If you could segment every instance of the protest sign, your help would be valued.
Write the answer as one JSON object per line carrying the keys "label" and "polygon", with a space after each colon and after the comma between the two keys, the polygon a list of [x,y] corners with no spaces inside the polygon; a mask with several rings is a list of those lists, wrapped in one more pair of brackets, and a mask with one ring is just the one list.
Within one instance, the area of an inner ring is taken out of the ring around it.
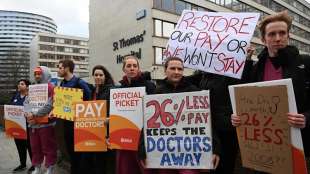
{"label": "protest sign", "polygon": [[55,87],[54,90],[54,97],[53,110],[52,112],[54,117],[55,117],[71,121],[75,120],[74,119],[74,115],[75,113],[74,108],[75,110],[74,105],[75,102],[79,102],[83,100],[83,90],[81,89],[73,88],[59,87]]}
{"label": "protest sign", "polygon": [[139,141],[140,133],[142,128],[143,122],[142,98],[145,94],[145,87],[137,87],[133,88],[110,89],[110,128],[109,126],[111,148],[116,149],[137,150]]}
{"label": "protest sign", "polygon": [[107,111],[106,104],[106,100],[98,100],[94,101],[89,101],[79,102],[75,103],[75,108],[74,131],[74,148],[76,152],[92,152],[107,151],[106,136],[106,131],[105,122]]}
{"label": "protest sign", "polygon": [[[29,104],[31,105],[32,109],[31,113],[32,112],[36,112],[41,108],[45,106],[48,101],[48,84],[46,83],[47,84],[43,84],[29,85],[29,94],[28,92]],[[36,117],[33,118],[36,120],[36,123],[47,123],[48,121],[48,115],[44,116]]]}
{"label": "protest sign", "polygon": [[270,173],[297,174],[305,174],[307,173],[301,138],[300,130],[289,126],[287,120],[287,112],[297,113],[296,105],[291,80],[278,80],[276,81],[272,81],[231,86],[229,87],[234,113],[240,116],[242,125],[237,128],[238,138],[241,154],[243,166],[257,170]]}
{"label": "protest sign", "polygon": [[180,57],[183,61],[185,67],[196,69],[212,73],[223,75],[240,79],[244,68],[246,57],[246,50],[250,45],[250,41],[254,32],[259,17],[259,13],[234,13],[214,12],[194,11],[184,10],[175,28],[175,30],[171,35],[164,53],[164,59],[171,57]]}
{"label": "protest sign", "polygon": [[7,136],[12,137],[18,139],[27,139],[26,120],[24,116],[24,107],[22,106],[8,105],[4,105],[4,109],[5,127],[5,131]]}
{"label": "protest sign", "polygon": [[212,169],[212,144],[211,121],[209,98],[209,91],[200,91],[198,92],[192,92],[167,94],[147,95],[144,98],[144,129],[145,145],[147,154],[146,163],[148,168],[165,168],[188,169]]}

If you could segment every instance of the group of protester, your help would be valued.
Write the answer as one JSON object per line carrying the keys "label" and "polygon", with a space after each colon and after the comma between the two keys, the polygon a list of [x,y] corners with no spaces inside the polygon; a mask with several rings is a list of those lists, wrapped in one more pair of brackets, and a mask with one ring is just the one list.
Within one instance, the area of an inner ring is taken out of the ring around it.
{"label": "group of protester", "polygon": [[[285,11],[267,17],[260,22],[261,41],[266,45],[264,49],[258,56],[258,63],[248,59],[241,80],[199,71],[190,76],[183,76],[184,68],[182,59],[175,57],[166,58],[164,66],[165,79],[157,81],[156,85],[151,79],[150,74],[141,71],[138,59],[131,55],[125,57],[122,68],[124,73],[123,79],[116,85],[109,71],[102,65],[95,66],[92,71],[95,84],[91,87],[83,80],[74,75],[74,63],[70,60],[60,60],[58,75],[63,78],[59,86],[83,89],[83,100],[109,100],[110,88],[146,87],[146,94],[178,93],[203,90],[210,90],[213,142],[213,156],[212,161],[215,169],[208,171],[189,169],[145,169],[145,158],[144,137],[141,133],[139,151],[119,150],[109,150],[105,152],[74,152],[74,140],[73,133],[75,124],[71,121],[65,121],[63,131],[67,150],[70,156],[71,168],[71,174],[87,173],[92,174],[106,173],[129,174],[151,173],[158,174],[176,173],[185,174],[195,174],[208,172],[219,174],[225,174],[234,173],[235,162],[238,151],[238,142],[235,127],[240,126],[241,122],[240,116],[233,114],[227,86],[237,84],[291,78],[293,83],[298,113],[287,113],[288,125],[301,129],[306,157],[309,156],[309,138],[310,116],[310,101],[306,102],[310,97],[306,90],[310,88],[306,84],[306,62],[310,61],[301,56],[297,48],[288,44],[292,20]],[[20,158],[20,165],[14,171],[26,170],[26,149],[28,149],[33,166],[29,169],[34,174],[42,173],[41,166],[45,158],[46,173],[53,173],[57,155],[57,148],[54,127],[57,120],[50,115],[48,124],[43,124],[36,122],[36,117],[45,116],[51,113],[53,100],[53,85],[49,82],[50,73],[47,67],[39,66],[34,70],[35,84],[48,83],[48,102],[36,112],[32,112],[27,97],[27,88],[31,83],[27,80],[23,79],[18,82],[18,92],[12,100],[12,105],[24,105],[29,139],[25,140],[15,140]],[[249,49],[247,57],[251,57],[253,50]]]}

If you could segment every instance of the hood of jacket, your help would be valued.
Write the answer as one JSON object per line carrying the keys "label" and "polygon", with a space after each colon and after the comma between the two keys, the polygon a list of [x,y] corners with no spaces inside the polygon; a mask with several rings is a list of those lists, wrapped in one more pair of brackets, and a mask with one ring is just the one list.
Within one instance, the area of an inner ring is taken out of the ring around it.
{"label": "hood of jacket", "polygon": [[48,67],[44,66],[39,66],[42,70],[42,75],[40,81],[35,81],[36,84],[40,84],[47,83],[50,81],[51,77],[51,73]]}

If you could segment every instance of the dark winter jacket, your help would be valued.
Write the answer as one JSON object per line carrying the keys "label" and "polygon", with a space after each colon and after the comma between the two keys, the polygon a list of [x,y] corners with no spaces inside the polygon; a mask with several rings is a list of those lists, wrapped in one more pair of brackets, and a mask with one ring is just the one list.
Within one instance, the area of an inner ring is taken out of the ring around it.
{"label": "dark winter jacket", "polygon": [[132,79],[130,84],[126,76],[125,75],[121,81],[120,80],[121,88],[136,87],[146,87],[146,94],[150,94],[154,93],[155,89],[155,84],[149,80],[150,78],[150,77],[149,73],[140,73],[136,78]]}
{"label": "dark winter jacket", "polygon": [[[303,113],[306,118],[306,128],[302,129],[302,133],[304,145],[305,152],[309,157],[310,140],[309,142],[310,131],[309,133],[310,121],[310,104],[309,100],[310,96],[307,90],[306,91],[307,85],[307,80],[305,80],[310,78],[305,76],[308,71],[309,73],[309,64],[306,63],[310,61],[304,61],[297,48],[293,46],[288,46],[278,51],[278,56],[275,58],[282,69],[283,75],[282,79],[291,78],[292,80],[294,90],[298,113]],[[263,81],[264,73],[265,63],[268,57],[268,51],[266,47],[258,56],[259,60],[253,68],[253,71],[251,75],[251,80],[255,82]]]}
{"label": "dark winter jacket", "polygon": [[12,105],[23,106],[23,104],[25,100],[26,96],[24,96],[22,97],[20,93],[21,92],[17,92],[15,96],[13,96],[13,98],[11,100],[10,104]]}
{"label": "dark winter jacket", "polygon": [[249,74],[251,70],[253,65],[253,61],[246,61],[245,68],[244,66],[243,74],[241,79],[237,79],[221,75],[214,74],[200,71],[196,71],[193,75],[185,77],[187,81],[188,80],[202,90],[210,90],[210,99],[211,107],[212,123],[217,131],[235,131],[235,128],[232,126],[230,118],[233,112],[232,110],[230,97],[228,87],[230,85],[234,85],[244,83],[249,80]]}

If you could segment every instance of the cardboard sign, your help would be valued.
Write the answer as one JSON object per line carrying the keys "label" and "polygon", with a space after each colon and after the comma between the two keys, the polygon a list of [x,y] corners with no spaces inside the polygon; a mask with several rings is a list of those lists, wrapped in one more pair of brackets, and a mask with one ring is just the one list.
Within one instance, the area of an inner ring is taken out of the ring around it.
{"label": "cardboard sign", "polygon": [[[48,101],[48,84],[46,83],[47,84],[43,84],[29,85],[29,92],[28,96],[29,98],[29,102],[32,107],[32,112],[36,112],[45,105]],[[36,122],[37,123],[48,123],[48,115],[45,116],[35,117],[34,118]]]}
{"label": "cardboard sign", "polygon": [[242,125],[237,128],[238,138],[241,154],[243,166],[257,170],[270,173],[297,174],[306,174],[307,172],[303,150],[300,130],[289,126],[287,122],[287,112],[297,113],[294,95],[291,80],[279,80],[277,81],[272,81],[231,86],[229,88],[234,112],[240,115]]}
{"label": "cardboard sign", "polygon": [[143,123],[142,119],[143,117],[142,102],[142,98],[145,94],[145,87],[138,87],[134,88],[130,88],[110,89],[110,128],[109,126],[110,133],[110,139],[111,149],[116,149],[137,150],[139,141],[140,134],[142,127]]}
{"label": "cardboard sign", "polygon": [[48,99],[48,84],[46,83],[47,84],[43,84],[29,85],[29,94],[28,92],[29,103],[31,104],[32,108],[32,112],[36,112],[47,103]]}
{"label": "cardboard sign", "polygon": [[79,102],[75,103],[75,110],[74,133],[74,148],[76,152],[100,152],[107,151],[106,136],[106,131],[105,122],[107,111],[106,104],[106,100],[98,100],[94,101],[89,101]]}
{"label": "cardboard sign", "polygon": [[18,139],[27,139],[26,120],[24,116],[24,107],[22,106],[8,105],[4,105],[4,109],[5,127],[6,136],[11,137]]}
{"label": "cardboard sign", "polygon": [[59,118],[71,121],[75,120],[74,119],[74,113],[75,115],[74,107],[74,103],[79,102],[83,100],[83,90],[81,89],[73,88],[59,87],[55,87],[54,90],[54,95],[53,112],[53,116]]}
{"label": "cardboard sign", "polygon": [[212,144],[211,121],[209,98],[209,91],[200,91],[198,92],[175,93],[171,94],[146,95],[144,99],[144,109],[145,113],[144,126],[145,145],[147,154],[146,163],[148,168],[165,168],[188,169],[212,169]]}
{"label": "cardboard sign", "polygon": [[234,13],[214,12],[194,11],[184,10],[176,26],[175,30],[171,35],[164,54],[164,59],[170,57],[178,57],[182,59],[185,67],[196,69],[212,73],[223,75],[240,79],[244,68],[247,53],[245,52],[250,45],[250,41],[254,32],[259,17],[259,13]]}

